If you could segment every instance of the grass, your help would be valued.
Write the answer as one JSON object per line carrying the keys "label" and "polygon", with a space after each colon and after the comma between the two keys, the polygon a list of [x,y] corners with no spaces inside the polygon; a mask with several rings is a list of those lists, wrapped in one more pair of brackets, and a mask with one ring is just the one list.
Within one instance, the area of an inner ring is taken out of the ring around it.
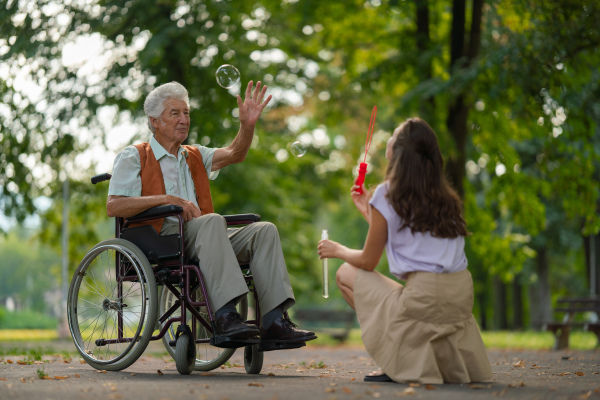
{"label": "grass", "polygon": [[[485,346],[490,349],[552,350],[555,340],[554,335],[550,332],[543,332],[525,331],[521,332],[499,331],[483,331],[482,336]],[[50,344],[57,339],[57,330],[0,330],[0,356],[11,354],[26,354],[31,358],[37,360],[41,359],[41,353],[56,352],[49,349],[43,349],[39,347],[35,349],[19,346],[19,342],[40,342],[44,341]],[[362,347],[361,333],[359,328],[351,329],[348,339],[343,343],[324,333],[317,332],[318,339],[311,341],[309,345],[328,346],[339,346]],[[576,331],[571,333],[570,340],[570,348],[576,350],[590,350],[595,348],[597,341],[595,334],[591,332]],[[14,346],[9,345],[12,341]]]}
{"label": "grass", "polygon": [[0,329],[0,342],[15,341],[43,341],[54,340],[58,338],[58,334],[56,329]]}
{"label": "grass", "polygon": [[[555,342],[555,337],[553,333],[549,332],[543,332],[525,331],[521,332],[499,331],[487,331],[482,333],[483,341],[487,348],[508,349],[522,349],[533,350],[552,349]],[[571,349],[578,350],[585,350],[594,349],[597,343],[597,339],[595,334],[591,332],[574,331],[570,334],[569,343]]]}
{"label": "grass", "polygon": [[[553,348],[555,341],[554,335],[550,332],[522,331],[518,332],[506,331],[481,331],[482,338],[486,347],[492,349],[514,349],[537,350],[549,350]],[[594,349],[597,343],[597,339],[594,333],[590,332],[575,331],[570,334],[570,348],[576,350],[587,350]],[[329,335],[317,332],[318,338],[310,343],[312,344],[326,346],[331,346],[340,345],[340,342],[332,338]],[[356,328],[351,330],[348,338],[342,345],[355,346],[362,346],[360,329]]]}

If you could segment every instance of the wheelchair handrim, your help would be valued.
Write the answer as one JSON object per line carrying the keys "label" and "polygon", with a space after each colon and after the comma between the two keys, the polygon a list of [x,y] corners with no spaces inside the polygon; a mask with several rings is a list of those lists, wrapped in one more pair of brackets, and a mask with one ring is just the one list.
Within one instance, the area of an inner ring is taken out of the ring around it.
{"label": "wheelchair handrim", "polygon": [[[109,244],[96,247],[84,257],[81,264],[85,266],[87,270],[95,258],[104,251],[109,250],[113,250],[119,252],[127,258],[135,270],[137,276],[141,278],[140,281],[141,298],[145,300],[141,304],[140,320],[136,331],[128,345],[121,353],[114,358],[107,360],[98,359],[89,355],[88,350],[83,348],[81,344],[85,342],[82,337],[79,330],[75,331],[75,325],[79,327],[78,320],[78,316],[72,314],[72,306],[68,306],[68,312],[69,328],[75,344],[82,357],[100,365],[107,365],[115,363],[127,356],[136,344],[143,328],[146,316],[146,287],[144,283],[145,274],[140,267],[141,262],[137,256],[129,249],[123,246],[114,244]],[[79,293],[80,288],[84,275],[79,267],[73,279],[73,289],[69,294]],[[69,297],[69,304],[72,304],[73,299]]]}

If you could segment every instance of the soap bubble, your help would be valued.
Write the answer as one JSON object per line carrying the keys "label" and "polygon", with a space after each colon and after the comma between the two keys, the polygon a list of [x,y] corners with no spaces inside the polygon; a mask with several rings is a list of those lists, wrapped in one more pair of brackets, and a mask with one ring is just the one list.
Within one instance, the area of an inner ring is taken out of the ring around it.
{"label": "soap bubble", "polygon": [[240,81],[240,72],[234,65],[224,64],[217,69],[216,74],[216,79],[218,84],[225,89],[229,89],[237,85]]}
{"label": "soap bubble", "polygon": [[296,141],[291,144],[290,149],[291,153],[295,156],[297,157],[301,157],[305,155],[307,150],[307,145],[304,143],[300,141]]}

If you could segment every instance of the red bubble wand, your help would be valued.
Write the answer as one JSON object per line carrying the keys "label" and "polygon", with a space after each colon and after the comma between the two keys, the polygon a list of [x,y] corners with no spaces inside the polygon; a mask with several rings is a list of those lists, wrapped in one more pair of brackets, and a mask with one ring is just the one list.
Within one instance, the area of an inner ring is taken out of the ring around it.
{"label": "red bubble wand", "polygon": [[372,112],[367,135],[365,147],[365,154],[363,162],[359,163],[358,176],[355,181],[355,185],[359,186],[358,193],[361,194],[363,193],[362,188],[367,170],[366,157],[371,144],[374,128],[377,110],[377,106],[374,106]]}

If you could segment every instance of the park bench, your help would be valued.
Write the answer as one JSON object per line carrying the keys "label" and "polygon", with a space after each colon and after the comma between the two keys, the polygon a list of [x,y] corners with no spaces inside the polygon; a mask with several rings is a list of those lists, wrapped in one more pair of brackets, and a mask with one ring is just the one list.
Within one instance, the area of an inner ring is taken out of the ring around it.
{"label": "park bench", "polygon": [[[564,313],[564,316],[561,322],[553,322],[545,324],[545,329],[554,333],[556,340],[554,348],[556,350],[565,349],[569,347],[569,338],[572,327],[582,327],[586,330],[595,333],[597,337],[597,346],[600,346],[600,323],[597,322],[600,315],[600,296],[594,297],[568,298],[562,298],[557,300],[558,305],[553,311]],[[579,321],[575,321],[575,316],[578,314],[592,312],[596,314],[596,320],[583,322]]]}
{"label": "park bench", "polygon": [[347,338],[356,321],[356,313],[352,310],[336,310],[311,308],[313,309],[299,309],[295,310],[294,319],[298,321],[302,328],[317,331],[315,332],[326,334],[343,343]]}

